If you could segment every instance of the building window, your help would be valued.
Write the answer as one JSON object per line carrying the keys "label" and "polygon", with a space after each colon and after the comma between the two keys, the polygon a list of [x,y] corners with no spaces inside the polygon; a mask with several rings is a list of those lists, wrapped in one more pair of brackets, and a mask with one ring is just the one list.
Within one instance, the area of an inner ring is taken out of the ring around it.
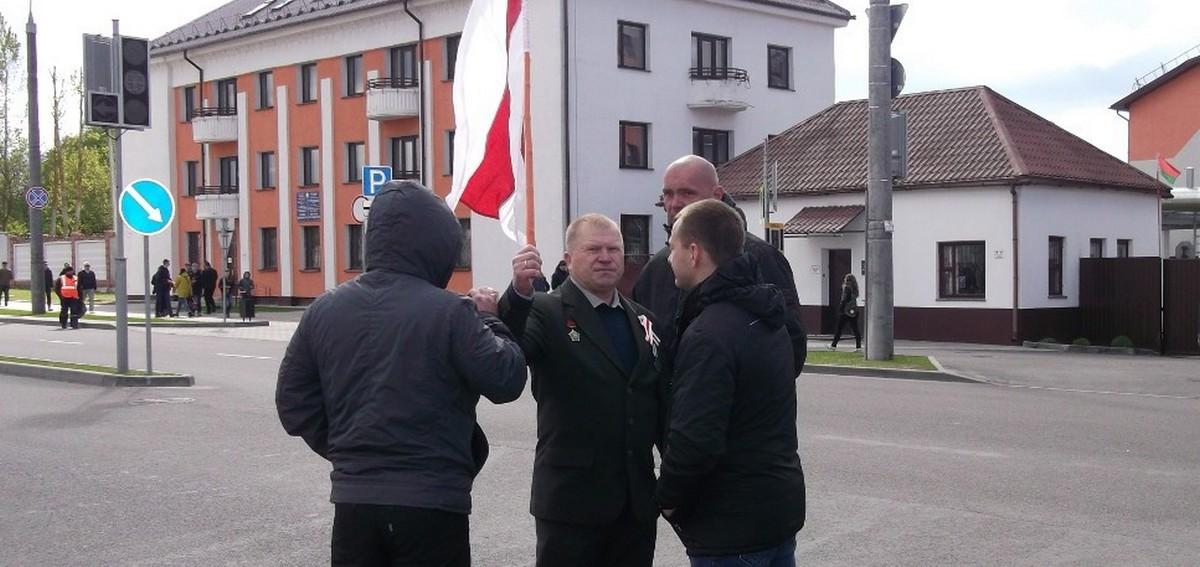
{"label": "building window", "polygon": [[319,156],[319,147],[305,147],[301,149],[301,178],[303,186],[314,186],[319,184],[320,171]]}
{"label": "building window", "polygon": [[364,163],[365,144],[361,142],[352,142],[346,144],[346,177],[347,182],[360,182],[362,179],[362,167]]}
{"label": "building window", "polygon": [[389,52],[389,70],[392,80],[392,88],[411,88],[417,86],[418,78],[418,69],[416,45],[405,45],[391,48]]}
{"label": "building window", "polygon": [[187,232],[187,262],[190,264],[199,262],[201,258],[201,232]]}
{"label": "building window", "polygon": [[320,226],[302,226],[303,261],[302,265],[304,270],[319,270],[321,253],[320,248]]}
{"label": "building window", "polygon": [[363,256],[363,225],[359,224],[347,225],[348,265],[348,269],[352,271],[359,271],[363,270],[364,261]]}
{"label": "building window", "polygon": [[955,299],[959,298],[980,299],[985,298],[985,241],[966,241],[964,242],[944,242],[938,244],[939,268],[939,297],[945,299]]}
{"label": "building window", "polygon": [[461,270],[467,270],[471,269],[472,262],[471,253],[471,222],[469,218],[460,218],[459,221],[462,232],[462,246],[459,257],[456,264],[456,269]]}
{"label": "building window", "polygon": [[1090,241],[1090,258],[1103,258],[1105,254],[1105,239],[1101,238],[1092,238]]}
{"label": "building window", "polygon": [[650,254],[649,229],[651,216],[647,215],[620,215],[620,224],[623,240],[625,257],[627,261],[632,261],[643,264],[649,260]]}
{"label": "building window", "polygon": [[278,265],[277,256],[277,228],[260,228],[260,269],[267,270],[277,269]]}
{"label": "building window", "polygon": [[390,139],[390,163],[393,170],[393,179],[414,179],[420,177],[420,166],[418,156],[418,136],[406,136],[404,137],[395,137]]}
{"label": "building window", "polygon": [[263,152],[259,154],[259,189],[272,189],[276,187],[276,157],[274,152]]}
{"label": "building window", "polygon": [[729,161],[730,131],[693,128],[693,153],[706,159],[714,165],[719,165]]}
{"label": "building window", "polygon": [[729,64],[729,39],[711,35],[696,33],[692,37],[692,64],[693,70],[692,77],[700,79],[727,79]]}
{"label": "building window", "polygon": [[1122,258],[1126,258],[1131,256],[1132,240],[1128,239],[1117,239],[1117,257]]}
{"label": "building window", "polygon": [[273,71],[258,72],[257,81],[258,94],[257,99],[257,109],[268,109],[274,107],[274,92]]}
{"label": "building window", "polygon": [[650,125],[645,123],[629,122],[621,121],[620,126],[620,167],[631,169],[649,169],[648,153],[649,147],[649,133]]}
{"label": "building window", "polygon": [[183,101],[184,121],[189,122],[194,118],[197,105],[196,104],[196,87],[192,86],[188,86],[183,89]]}
{"label": "building window", "polygon": [[454,170],[455,136],[455,130],[448,130],[446,133],[446,139],[444,167],[443,175],[452,175]]}
{"label": "building window", "polygon": [[768,87],[779,89],[792,89],[791,80],[791,48],[779,46],[768,45]]}
{"label": "building window", "polygon": [[300,66],[299,81],[300,103],[310,103],[317,101],[317,91],[318,87],[317,76],[317,69],[315,63],[308,63]]}
{"label": "building window", "polygon": [[345,96],[356,96],[362,94],[365,89],[363,74],[363,69],[362,54],[347,56],[344,60],[345,78]]}
{"label": "building window", "polygon": [[1059,297],[1063,296],[1063,286],[1064,246],[1065,238],[1056,236],[1050,236],[1048,242],[1049,246],[1048,251],[1048,294],[1053,297]]}
{"label": "building window", "polygon": [[236,79],[231,78],[217,81],[217,107],[224,110],[236,110],[237,104],[237,88]]}
{"label": "building window", "polygon": [[457,53],[462,35],[453,35],[445,37],[445,47],[446,73],[444,79],[450,81],[454,79],[456,69]]}
{"label": "building window", "polygon": [[620,21],[618,25],[618,67],[623,68],[641,70],[647,70],[646,35],[646,25],[637,23]]}
{"label": "building window", "polygon": [[222,193],[229,192],[235,192],[234,190],[239,187],[238,168],[238,157],[225,157],[219,158],[219,183]]}
{"label": "building window", "polygon": [[185,179],[187,195],[192,196],[196,195],[200,184],[199,175],[199,161],[187,161],[185,164]]}

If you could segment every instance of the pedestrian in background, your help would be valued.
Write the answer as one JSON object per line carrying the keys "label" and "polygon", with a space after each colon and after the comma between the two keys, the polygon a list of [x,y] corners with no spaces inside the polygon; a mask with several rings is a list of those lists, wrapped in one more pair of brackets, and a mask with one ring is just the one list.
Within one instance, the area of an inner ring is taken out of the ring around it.
{"label": "pedestrian in background", "polygon": [[212,314],[216,309],[216,304],[214,299],[214,295],[218,281],[218,274],[211,264],[212,263],[206,261],[204,270],[202,271],[201,280],[202,293],[204,295],[205,309],[206,314]]}
{"label": "pedestrian in background", "polygon": [[552,274],[550,283],[551,285],[551,290],[556,290],[566,281],[569,275],[567,264],[566,260],[560,260]]}
{"label": "pedestrian in background", "polygon": [[9,304],[9,299],[10,289],[13,278],[13,273],[8,266],[8,262],[0,262],[0,295],[2,295],[3,301],[3,305],[6,306]]}
{"label": "pedestrian in background", "polygon": [[189,318],[194,316],[192,301],[192,280],[186,268],[180,270],[175,282],[175,288],[177,303],[174,315],[180,316],[186,306],[187,309],[186,313]]}
{"label": "pedestrian in background", "polygon": [[854,274],[847,274],[843,280],[841,296],[838,308],[835,333],[833,340],[830,346],[830,350],[836,350],[838,342],[840,341],[845,324],[849,324],[853,332],[856,351],[861,349],[861,340],[859,326],[859,310],[857,301],[859,294],[858,285]]}
{"label": "pedestrian in background", "polygon": [[165,258],[150,281],[155,298],[155,316],[158,317],[170,316],[172,314],[171,297],[171,292],[173,285],[170,270],[170,260]]}
{"label": "pedestrian in background", "polygon": [[94,310],[95,296],[97,288],[97,281],[96,276],[89,262],[84,262],[83,268],[78,274],[78,282],[81,295],[81,301],[86,307],[85,314]]}
{"label": "pedestrian in background", "polygon": [[45,298],[45,303],[47,312],[53,311],[52,306],[53,289],[55,284],[55,277],[52,271],[49,267],[48,262],[44,262],[43,279]]}
{"label": "pedestrian in background", "polygon": [[57,278],[54,283],[54,290],[60,299],[60,310],[59,321],[62,329],[66,329],[69,321],[71,329],[78,329],[82,303],[79,298],[78,282],[73,269],[68,265],[63,271],[62,275]]}
{"label": "pedestrian in background", "polygon": [[250,272],[245,271],[242,278],[238,283],[238,291],[241,296],[240,305],[240,314],[243,321],[253,320],[255,313],[255,304],[254,293],[255,285]]}

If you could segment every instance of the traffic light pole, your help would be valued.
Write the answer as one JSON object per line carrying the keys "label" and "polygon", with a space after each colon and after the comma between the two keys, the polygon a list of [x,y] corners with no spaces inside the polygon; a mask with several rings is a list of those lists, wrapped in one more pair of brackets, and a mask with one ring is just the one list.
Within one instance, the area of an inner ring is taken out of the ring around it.
{"label": "traffic light pole", "polygon": [[[118,200],[123,185],[122,174],[121,139],[122,129],[111,128],[109,131],[110,173],[113,185],[112,198],[115,238],[113,272],[116,300],[116,340],[118,372],[123,374],[129,372],[128,333],[128,299],[126,279],[126,259],[124,249],[124,225],[120,217]],[[112,57],[112,77],[114,90],[120,87],[120,47],[119,20],[113,19]],[[149,293],[145,293],[145,300],[149,301]]]}
{"label": "traffic light pole", "polygon": [[[28,78],[27,83],[29,132],[28,136],[29,148],[30,187],[41,187],[41,166],[36,47],[36,29],[31,10],[27,24],[27,66]],[[41,209],[27,205],[30,236],[30,285],[32,309],[33,314],[45,313],[46,307],[46,291],[52,283],[44,279],[43,214]]]}
{"label": "traffic light pole", "polygon": [[866,360],[890,360],[894,354],[894,289],[893,285],[892,194],[891,153],[888,133],[892,99],[891,52],[890,45],[893,33],[890,0],[871,0],[869,11],[869,174],[867,194],[867,227],[866,232],[867,266],[867,298]]}

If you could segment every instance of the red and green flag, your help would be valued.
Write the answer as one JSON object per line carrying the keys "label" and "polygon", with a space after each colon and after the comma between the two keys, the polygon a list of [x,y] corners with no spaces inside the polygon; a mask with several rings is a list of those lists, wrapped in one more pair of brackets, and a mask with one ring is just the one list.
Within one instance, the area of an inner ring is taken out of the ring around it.
{"label": "red and green flag", "polygon": [[1173,186],[1181,173],[1182,172],[1164,158],[1160,156],[1158,158],[1158,178]]}

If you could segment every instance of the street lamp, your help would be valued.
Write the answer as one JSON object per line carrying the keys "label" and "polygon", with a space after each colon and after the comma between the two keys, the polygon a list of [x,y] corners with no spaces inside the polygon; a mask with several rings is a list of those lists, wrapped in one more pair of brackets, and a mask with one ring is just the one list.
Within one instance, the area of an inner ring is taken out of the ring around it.
{"label": "street lamp", "polygon": [[218,231],[220,239],[225,274],[223,279],[222,294],[223,322],[227,322],[230,310],[228,288],[230,284],[229,279],[230,275],[229,266],[230,260],[228,256],[229,249],[233,232],[229,225],[229,219],[223,218]]}

